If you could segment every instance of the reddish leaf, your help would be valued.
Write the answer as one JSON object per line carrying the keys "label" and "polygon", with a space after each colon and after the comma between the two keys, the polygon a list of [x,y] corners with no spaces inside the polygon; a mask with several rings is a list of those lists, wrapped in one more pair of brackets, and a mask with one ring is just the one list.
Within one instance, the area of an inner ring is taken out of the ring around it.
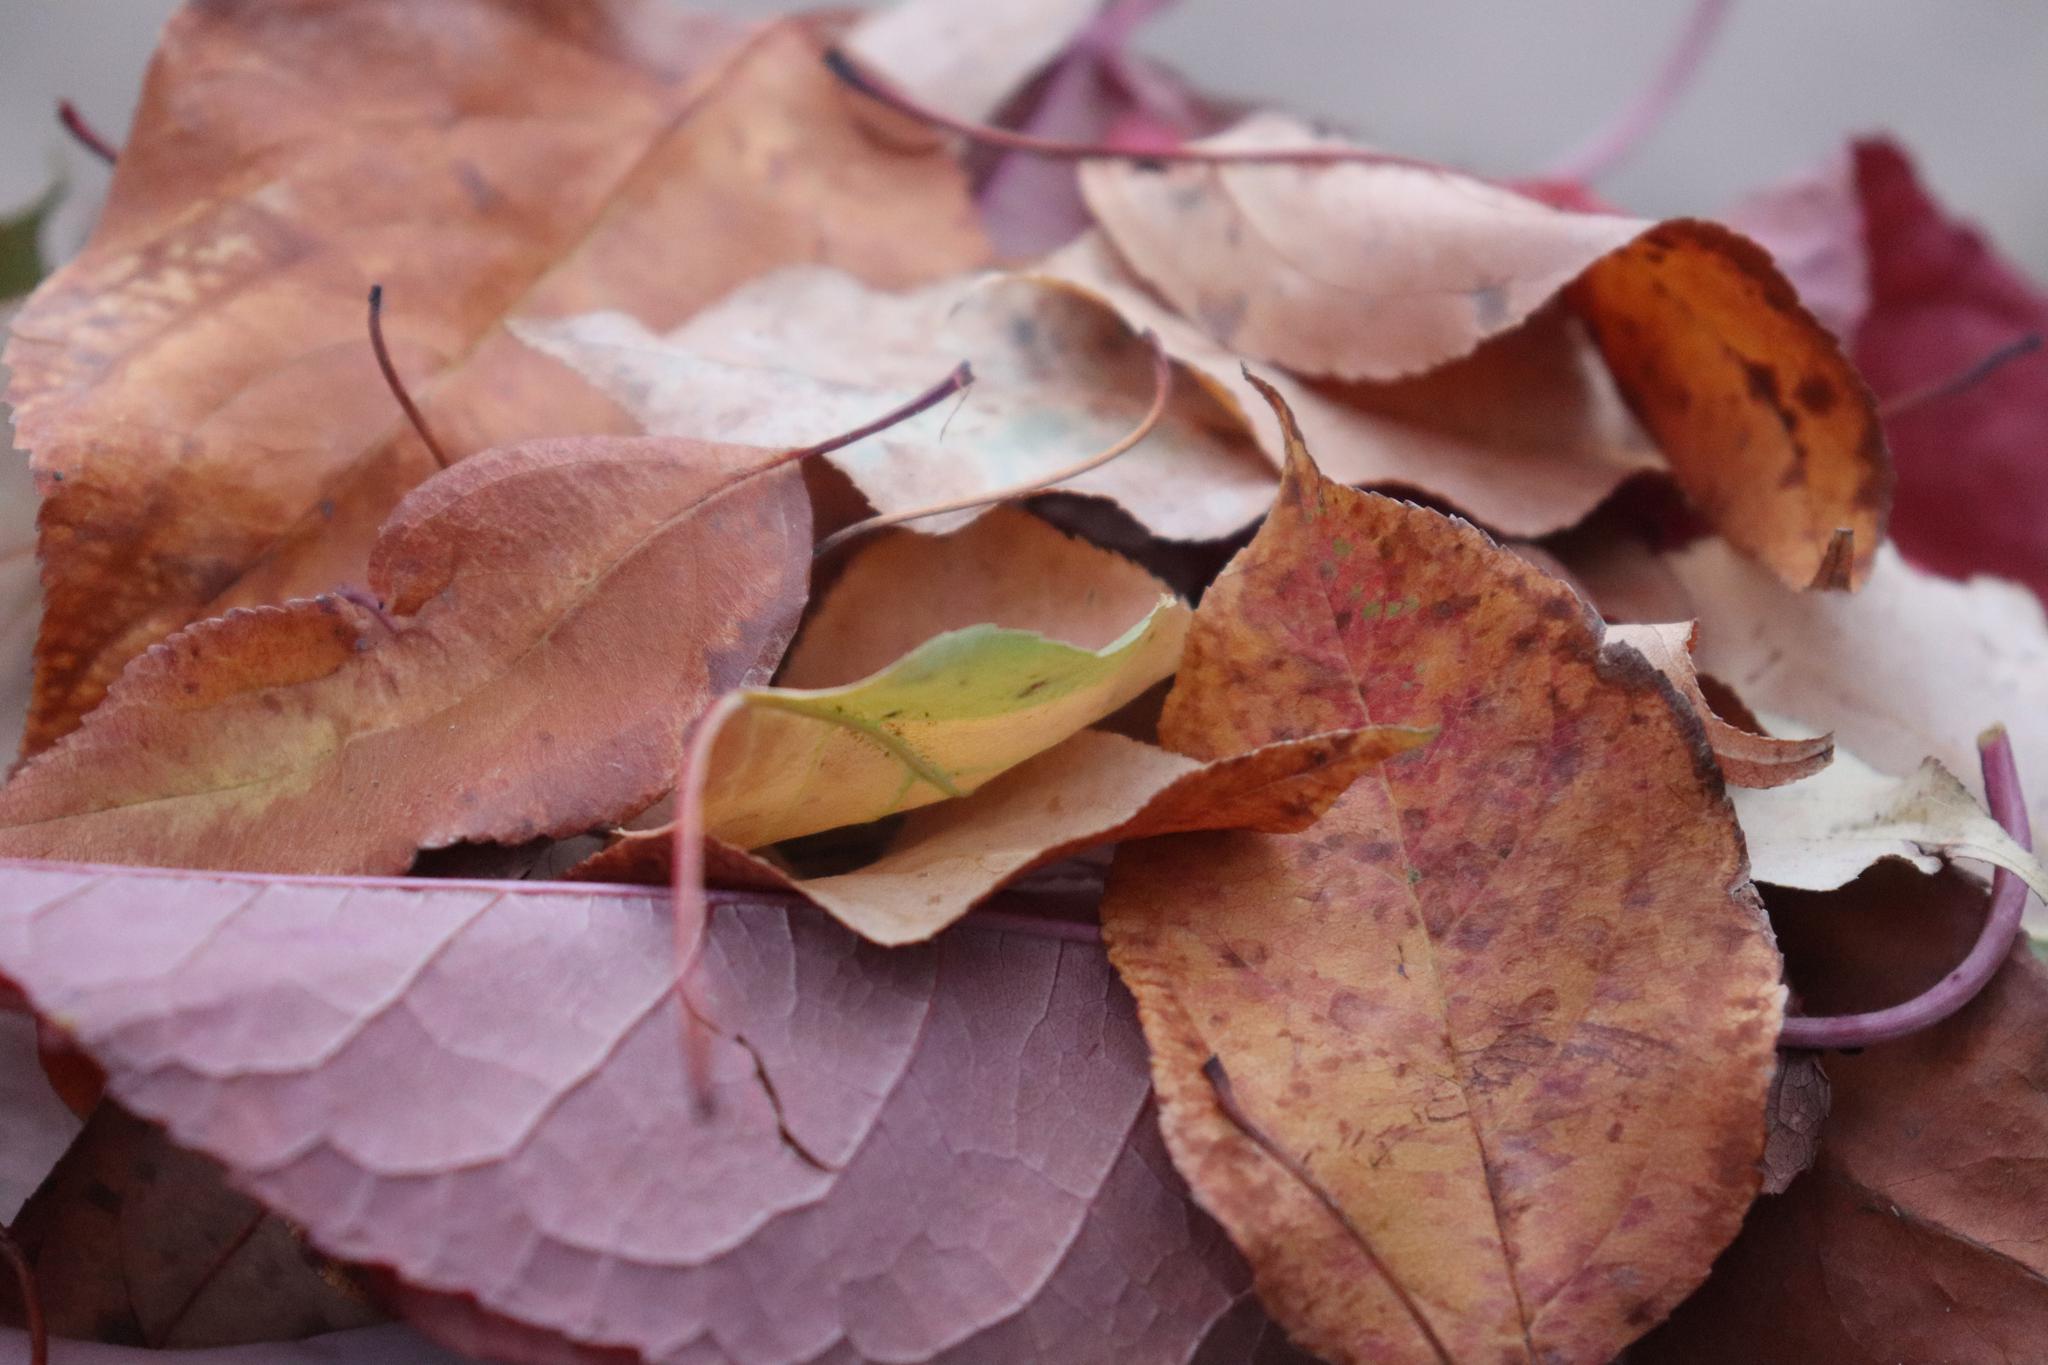
{"label": "reddish leaf", "polygon": [[333,596],[233,614],[184,631],[142,657],[81,729],[26,766],[0,794],[0,850],[12,855],[178,866],[329,872],[401,872],[419,847],[571,834],[636,813],[673,784],[685,727],[716,695],[772,669],[795,626],[805,587],[810,518],[799,475],[770,450],[640,438],[585,438],[502,449],[465,461],[419,488],[396,510],[377,544],[369,579],[382,611]]}
{"label": "reddish leaf", "polygon": [[25,1014],[13,1013],[0,1004],[0,1223],[9,1223],[76,1134],[80,1124],[55,1093],[38,1063],[35,1020]]}
{"label": "reddish leaf", "polygon": [[[171,1145],[156,1128],[105,1102],[12,1228],[32,1262],[51,1335],[177,1348],[274,1341],[335,1331],[386,1320],[360,1290],[329,1277],[331,1268],[301,1243],[288,1225],[249,1198],[226,1187],[217,1164]],[[0,1289],[0,1304],[12,1301],[12,1284]]]}
{"label": "reddish leaf", "polygon": [[1571,591],[1448,517],[1336,485],[1317,471],[1296,435],[1275,513],[1204,598],[1160,726],[1166,743],[1204,758],[1315,731],[1374,723],[1441,724],[1437,741],[1385,764],[1304,835],[1188,835],[1120,847],[1102,913],[1113,959],[1138,996],[1170,1151],[1196,1192],[1252,1260],[1263,1300],[1304,1345],[1339,1361],[1606,1361],[1696,1285],[1755,1193],[1782,996],[1775,956],[1744,873],[1740,839],[1697,723],[1634,650],[1603,649],[1599,625]]}
{"label": "reddish leaf", "polygon": [[1188,1358],[1240,1299],[1246,1273],[1219,1231],[1188,1208],[1150,1120],[1142,1039],[1099,947],[966,923],[928,946],[886,951],[866,946],[815,911],[726,897],[713,914],[703,983],[715,1044],[716,1114],[696,1118],[681,1071],[666,896],[593,886],[278,879],[16,863],[1,869],[0,965],[107,1066],[113,1095],[227,1165],[234,1182],[297,1223],[331,1255],[387,1266],[453,1313],[426,1318],[430,1330],[477,1329],[480,1310],[573,1342],[629,1346],[656,1360],[812,1361],[1165,1360]]}
{"label": "reddish leaf", "polygon": [[[64,1340],[53,1344],[53,1359],[60,1365],[465,1365],[465,1359],[446,1352],[402,1326],[380,1326],[330,1334],[303,1341],[186,1351],[173,1356],[149,1349]],[[29,1360],[26,1334],[0,1327],[0,1360],[12,1364]]]}
{"label": "reddish leaf", "polygon": [[21,437],[45,483],[42,543],[50,594],[28,747],[38,749],[74,726],[131,657],[187,621],[328,590],[359,577],[378,525],[434,464],[381,385],[362,333],[362,298],[372,280],[386,283],[395,355],[442,443],[456,456],[539,436],[631,431],[626,417],[572,374],[514,340],[502,324],[625,305],[665,329],[744,279],[774,266],[823,259],[879,285],[904,285],[976,264],[985,253],[962,176],[948,155],[907,147],[845,98],[805,30],[777,24],[733,47],[733,27],[636,0],[509,4],[493,0],[282,0],[267,4],[191,4],[168,27],[94,240],[24,307],[9,354]]}

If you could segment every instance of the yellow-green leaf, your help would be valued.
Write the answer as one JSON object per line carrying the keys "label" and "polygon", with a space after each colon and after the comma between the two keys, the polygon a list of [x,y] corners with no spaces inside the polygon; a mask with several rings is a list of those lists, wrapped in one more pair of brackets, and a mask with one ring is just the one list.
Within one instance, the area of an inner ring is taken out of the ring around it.
{"label": "yellow-green leaf", "polygon": [[1145,618],[1101,650],[1084,649],[1029,631],[982,625],[938,635],[864,681],[827,689],[744,689],[706,722],[722,726],[713,742],[703,802],[706,833],[747,848],[885,816],[967,793],[1119,708],[1176,668],[1191,613],[1179,599],[1164,595]]}

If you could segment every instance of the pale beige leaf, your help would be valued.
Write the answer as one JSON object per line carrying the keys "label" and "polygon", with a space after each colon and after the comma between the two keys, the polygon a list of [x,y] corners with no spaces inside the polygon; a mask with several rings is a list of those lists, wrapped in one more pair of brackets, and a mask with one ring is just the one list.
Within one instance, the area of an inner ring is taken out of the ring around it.
{"label": "pale beige leaf", "polygon": [[976,4],[958,0],[901,0],[866,17],[848,33],[844,46],[861,62],[924,105],[960,119],[978,120],[995,111],[1009,95],[1058,54],[1101,6],[1103,0],[1005,0],[999,4]]}
{"label": "pale beige leaf", "polygon": [[1974,737],[1991,724],[2007,725],[2021,774],[2030,782],[2030,815],[2035,828],[2048,831],[2048,619],[2036,597],[2018,585],[1983,577],[1960,583],[1915,570],[1888,546],[1877,555],[1868,585],[1859,593],[1803,593],[1788,588],[1717,541],[1700,542],[1667,560],[1693,603],[1701,623],[1696,663],[1759,711],[1788,718],[1803,728],[1832,731],[1841,747],[1895,777],[1908,774],[1931,755],[1982,797]]}
{"label": "pale beige leaf", "polygon": [[[1906,858],[1928,873],[1937,870],[1936,857],[1972,859],[2011,871],[2029,884],[2039,898],[2048,898],[2048,871],[1991,817],[1952,773],[1931,757],[1907,778],[1887,777],[1848,753],[1838,753],[1827,770],[1797,783],[1768,790],[1744,790],[1731,793],[1749,850],[1753,876],[1759,881],[1809,890],[1829,890],[1846,885],[1883,857]],[[2038,898],[2029,904],[2029,932],[2038,936],[2048,931]]]}
{"label": "pale beige leaf", "polygon": [[[1551,309],[1465,359],[1411,381],[1321,388],[1280,373],[1261,373],[1286,399],[1331,477],[1353,485],[1414,488],[1443,500],[1504,535],[1540,536],[1577,523],[1632,473],[1664,466],[1654,444],[1633,418],[1577,322]],[[1276,470],[1285,455],[1284,437],[1270,409],[1242,375],[1246,358],[1214,341],[1148,293],[1100,235],[1088,235],[1033,267],[1041,275],[1070,282],[1104,300],[1131,325],[1156,331],[1176,360],[1196,374],[1253,436]]]}
{"label": "pale beige leaf", "polygon": [[[828,456],[882,512],[898,512],[1031,481],[1115,442],[1140,422],[1155,389],[1151,349],[1114,311],[1084,292],[1050,280],[998,276],[963,277],[907,292],[880,291],[828,266],[804,266],[763,275],[663,337],[618,312],[514,326],[530,344],[572,366],[657,434],[689,434],[771,445],[800,445],[820,430],[849,429],[924,389],[964,358],[974,366],[975,384],[960,398]],[[1060,487],[1113,500],[1159,534],[1176,539],[1217,539],[1241,528],[1265,510],[1275,482],[1272,470],[1226,405],[1183,374],[1161,424],[1129,453]],[[963,524],[981,513],[976,509],[920,519],[912,527],[927,534]]]}

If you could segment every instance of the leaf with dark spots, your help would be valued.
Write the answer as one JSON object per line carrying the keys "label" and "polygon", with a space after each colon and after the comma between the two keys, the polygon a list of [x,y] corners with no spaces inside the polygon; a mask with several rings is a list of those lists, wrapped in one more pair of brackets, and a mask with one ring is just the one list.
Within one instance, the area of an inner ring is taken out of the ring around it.
{"label": "leaf with dark spots", "polygon": [[811,911],[766,898],[724,897],[710,918],[701,1006],[714,1033],[715,1113],[697,1116],[682,1074],[667,897],[638,890],[540,884],[295,879],[12,863],[0,870],[0,966],[107,1067],[111,1095],[226,1167],[234,1184],[295,1223],[328,1255],[383,1266],[420,1294],[402,1299],[429,1333],[498,1343],[500,1358],[559,1361],[572,1346],[628,1348],[649,1360],[803,1361],[1184,1360],[1242,1300],[1247,1272],[1220,1232],[1187,1204],[1151,1121],[1142,1037],[1100,948],[1022,929],[964,924],[926,947],[877,950]]}
{"label": "leaf with dark spots", "polygon": [[233,614],[184,630],[139,659],[83,727],[25,766],[0,793],[0,849],[11,855],[177,866],[321,872],[402,872],[419,848],[574,834],[633,815],[673,785],[685,727],[718,694],[772,670],[794,628],[805,590],[811,524],[800,477],[779,451],[643,438],[585,438],[506,448],[464,461],[418,488],[394,513],[375,548],[369,582],[381,609],[330,596]]}
{"label": "leaf with dark spots", "polygon": [[[1169,1148],[1196,1193],[1253,1262],[1262,1298],[1298,1342],[1335,1361],[1608,1360],[1698,1283],[1755,1193],[1782,1000],[1777,959],[1745,876],[1740,839],[1698,723],[1634,650],[1603,646],[1599,626],[1568,588],[1442,515],[1345,488],[1321,476],[1297,437],[1274,514],[1204,598],[1160,726],[1166,744],[1205,758],[1326,728],[1375,723],[1439,724],[1439,738],[1353,787],[1317,826],[1297,836],[1199,833],[1120,846],[1102,913],[1112,958],[1140,1001]],[[1335,625],[1339,603],[1378,601],[1419,606]],[[1203,1073],[1213,1058],[1232,1082],[1228,1098]],[[1509,643],[1533,625],[1533,648]]]}
{"label": "leaf with dark spots", "polygon": [[[1841,349],[1756,245],[1715,224],[1684,219],[1658,223],[1608,213],[1563,211],[1468,175],[1393,161],[1326,165],[1188,163],[1146,177],[1113,160],[1090,162],[1081,173],[1085,193],[1110,242],[1129,267],[1217,346],[1306,375],[1350,381],[1400,381],[1475,353],[1483,343],[1525,325],[1559,297],[1585,322],[1620,389],[1661,448],[1675,480],[1721,534],[1795,585],[1809,582],[1836,527],[1855,530],[1860,577],[1883,534],[1892,478],[1873,403]],[[1296,120],[1265,113],[1202,145],[1236,151],[1327,146]],[[1832,395],[1826,411],[1796,407],[1786,395],[1821,385]]]}
{"label": "leaf with dark spots", "polygon": [[361,577],[380,523],[436,465],[381,384],[360,324],[366,287],[384,282],[391,345],[438,438],[456,457],[537,437],[631,432],[630,419],[572,373],[515,341],[504,324],[627,306],[664,329],[758,272],[820,258],[880,286],[907,285],[976,265],[985,253],[961,172],[947,155],[892,145],[850,109],[806,29],[782,23],[751,32],[640,0],[573,0],[538,6],[483,0],[288,1],[273,5],[186,5],[167,27],[94,239],[25,305],[8,352],[21,441],[49,484],[40,537],[49,594],[28,748],[33,753],[74,727],[132,656],[193,620],[323,592]]}
{"label": "leaf with dark spots", "polygon": [[[32,1263],[52,1335],[178,1349],[290,1340],[380,1322],[387,1316],[330,1271],[281,1219],[225,1184],[216,1163],[170,1144],[159,1130],[105,1102],[11,1228]],[[19,1321],[10,1286],[0,1289],[0,1318]]]}

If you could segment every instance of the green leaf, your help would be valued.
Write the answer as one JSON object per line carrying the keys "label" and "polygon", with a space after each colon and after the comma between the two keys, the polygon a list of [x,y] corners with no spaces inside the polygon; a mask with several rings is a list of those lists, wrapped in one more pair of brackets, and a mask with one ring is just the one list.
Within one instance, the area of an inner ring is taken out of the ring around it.
{"label": "green leaf", "polygon": [[43,226],[62,200],[67,185],[60,176],[54,179],[38,199],[17,213],[0,218],[0,301],[29,293],[49,270],[41,252],[40,237]]}
{"label": "green leaf", "polygon": [[722,725],[713,742],[702,806],[706,833],[749,849],[817,831],[869,821],[969,792],[1122,706],[1176,669],[1190,616],[1187,605],[1168,595],[1120,638],[1099,650],[1084,649],[1029,631],[981,625],[936,636],[867,680],[827,689],[745,689],[706,723]]}

